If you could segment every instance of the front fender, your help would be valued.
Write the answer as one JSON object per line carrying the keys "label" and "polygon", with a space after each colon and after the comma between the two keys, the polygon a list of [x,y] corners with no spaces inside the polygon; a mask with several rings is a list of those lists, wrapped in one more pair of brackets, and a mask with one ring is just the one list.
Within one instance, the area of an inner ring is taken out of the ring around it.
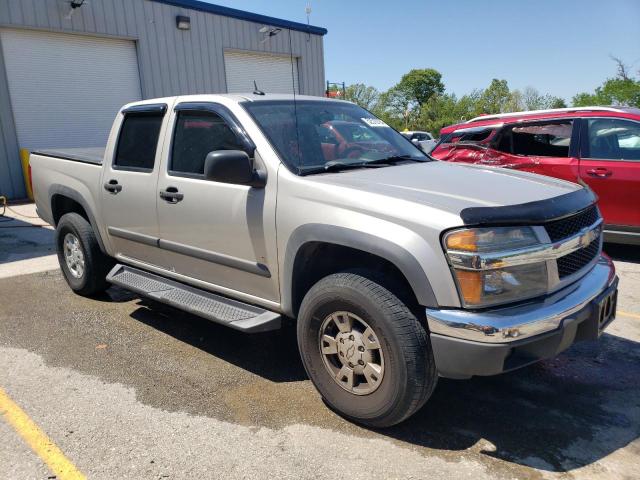
{"label": "front fender", "polygon": [[310,242],[323,242],[352,248],[373,254],[385,259],[395,265],[407,280],[420,304],[429,307],[437,307],[437,302],[433,290],[424,270],[414,255],[403,247],[384,238],[357,230],[331,225],[314,223],[300,226],[292,232],[287,243],[281,278],[281,304],[283,312],[290,316],[294,316],[293,307],[293,286],[294,266],[297,254],[303,245]]}

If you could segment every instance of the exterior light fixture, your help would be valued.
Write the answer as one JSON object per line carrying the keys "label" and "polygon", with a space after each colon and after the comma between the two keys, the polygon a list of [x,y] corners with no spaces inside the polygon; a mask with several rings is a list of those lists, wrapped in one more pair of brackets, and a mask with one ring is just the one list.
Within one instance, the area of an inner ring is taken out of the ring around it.
{"label": "exterior light fixture", "polygon": [[70,6],[68,13],[65,15],[65,19],[70,20],[75,10],[83,6],[85,0],[71,0],[68,2]]}
{"label": "exterior light fixture", "polygon": [[272,37],[276,35],[281,32],[281,28],[268,26],[264,26],[257,31],[265,36],[264,37],[260,42],[260,44],[262,44],[266,42]]}
{"label": "exterior light fixture", "polygon": [[176,19],[176,25],[178,29],[183,30],[190,30],[191,25],[190,21],[190,17],[186,16],[177,16]]}

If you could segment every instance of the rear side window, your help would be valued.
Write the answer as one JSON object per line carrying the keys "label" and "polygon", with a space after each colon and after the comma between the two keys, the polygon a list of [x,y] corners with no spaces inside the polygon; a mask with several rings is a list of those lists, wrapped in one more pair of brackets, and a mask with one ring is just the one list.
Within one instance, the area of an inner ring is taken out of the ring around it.
{"label": "rear side window", "polygon": [[588,126],[589,131],[586,158],[602,159],[607,160],[621,160],[640,161],[640,123],[626,120],[609,118],[610,119],[589,119]]}
{"label": "rear side window", "polygon": [[528,124],[509,127],[502,132],[498,141],[496,149],[511,154],[527,156],[568,157],[572,133],[573,123],[572,119],[567,121]]}
{"label": "rear side window", "polygon": [[204,163],[208,153],[218,150],[244,150],[245,148],[234,133],[221,116],[213,112],[180,111],[178,115],[174,135],[171,158],[170,171],[175,173],[195,175],[204,175]]}
{"label": "rear side window", "polygon": [[451,143],[455,143],[476,144],[483,142],[488,139],[493,132],[491,128],[481,129],[458,132],[455,132],[446,137],[447,142]]}
{"label": "rear side window", "polygon": [[115,167],[122,169],[138,171],[149,171],[153,170],[160,129],[163,119],[163,115],[147,114],[128,114],[125,118],[121,127],[114,163]]}

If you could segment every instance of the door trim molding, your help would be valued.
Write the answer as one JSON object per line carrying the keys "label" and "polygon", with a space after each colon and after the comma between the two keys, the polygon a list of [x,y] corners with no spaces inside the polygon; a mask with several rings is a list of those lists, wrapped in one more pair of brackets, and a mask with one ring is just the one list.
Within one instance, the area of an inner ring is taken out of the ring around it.
{"label": "door trim molding", "polygon": [[231,256],[210,251],[163,239],[160,239],[158,246],[162,249],[214,263],[244,271],[268,278],[272,276],[266,265]]}
{"label": "door trim molding", "polygon": [[266,265],[256,262],[249,261],[244,259],[214,252],[207,250],[135,232],[110,226],[107,230],[109,234],[116,237],[169,251],[191,257],[243,271],[267,278],[271,278],[271,273]]}
{"label": "door trim molding", "polygon": [[127,230],[110,226],[106,229],[110,235],[127,240],[151,246],[158,247],[159,239],[155,237]]}

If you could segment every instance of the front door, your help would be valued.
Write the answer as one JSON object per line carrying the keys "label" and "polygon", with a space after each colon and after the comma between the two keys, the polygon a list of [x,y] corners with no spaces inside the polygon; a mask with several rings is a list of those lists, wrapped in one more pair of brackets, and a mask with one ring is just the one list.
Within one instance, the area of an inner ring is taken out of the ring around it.
{"label": "front door", "polygon": [[105,161],[109,163],[104,167],[100,185],[102,196],[101,208],[113,254],[118,258],[131,259],[157,265],[159,254],[157,247],[158,239],[158,228],[156,210],[157,186],[160,152],[158,146],[167,105],[138,105],[121,114],[120,123],[114,127],[119,133],[117,140],[105,156]]}
{"label": "front door", "polygon": [[177,274],[212,285],[211,289],[239,297],[260,299],[275,302],[279,301],[275,232],[275,206],[276,184],[268,179],[266,189],[208,180],[203,176],[205,158],[209,152],[219,150],[242,150],[254,156],[254,149],[235,117],[224,106],[213,103],[183,103],[176,106],[172,130],[167,132],[166,143],[170,147],[160,172],[157,192],[160,247],[165,253],[163,268]]}
{"label": "front door", "polygon": [[581,146],[580,173],[581,179],[590,186],[599,197],[599,206],[606,224],[610,226],[618,226],[635,227],[635,231],[640,231],[640,122],[631,120],[612,118],[591,118],[583,120],[584,124]]}

